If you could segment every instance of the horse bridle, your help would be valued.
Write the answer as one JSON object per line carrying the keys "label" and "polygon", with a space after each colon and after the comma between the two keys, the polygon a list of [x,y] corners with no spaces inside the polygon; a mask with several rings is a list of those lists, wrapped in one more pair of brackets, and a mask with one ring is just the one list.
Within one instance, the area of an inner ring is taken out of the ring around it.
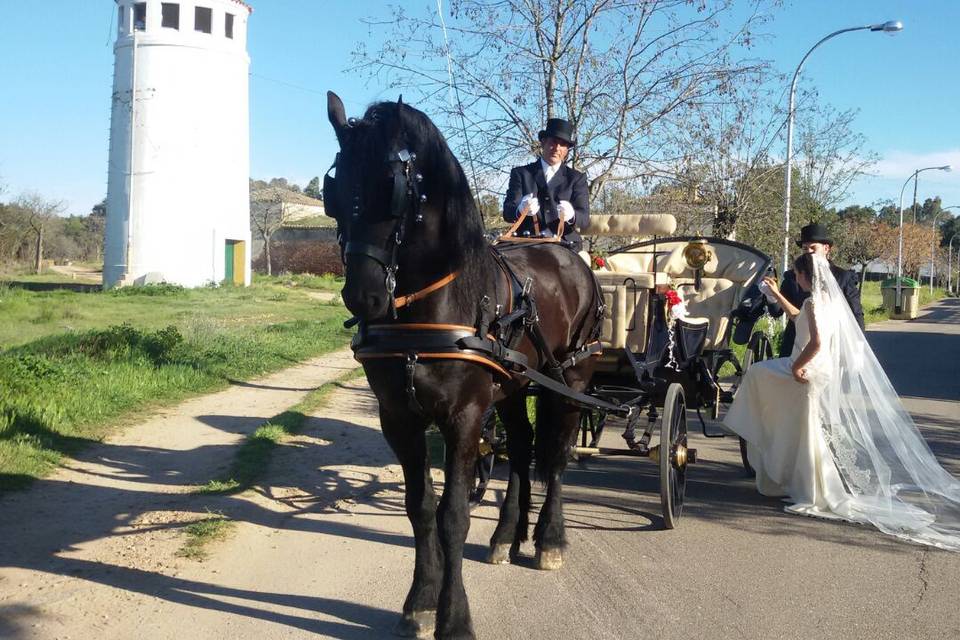
{"label": "horse bridle", "polygon": [[[350,230],[352,226],[363,218],[359,187],[355,187],[352,197],[352,208],[349,222],[345,222],[336,204],[326,209],[326,213],[338,221],[338,243],[341,248],[341,260],[345,264],[348,256],[353,255],[365,256],[379,263],[384,270],[385,276],[384,283],[394,317],[397,311],[394,306],[399,249],[404,240],[408,219],[412,216],[414,223],[422,223],[421,205],[426,202],[427,196],[419,191],[423,176],[416,171],[416,154],[404,148],[398,151],[388,153],[385,162],[393,166],[390,178],[392,182],[389,214],[395,221],[395,226],[388,238],[386,248],[348,239],[344,241],[341,225]],[[324,193],[336,193],[336,178],[329,173],[337,167],[340,157],[339,152],[324,178]],[[355,126],[356,120],[350,119],[349,126]]]}

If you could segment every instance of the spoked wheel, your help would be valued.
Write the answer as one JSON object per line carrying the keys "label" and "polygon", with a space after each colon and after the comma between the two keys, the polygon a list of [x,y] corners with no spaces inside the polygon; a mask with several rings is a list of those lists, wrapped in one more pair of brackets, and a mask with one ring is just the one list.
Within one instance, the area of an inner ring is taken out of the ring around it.
{"label": "spoked wheel", "polygon": [[471,511],[482,503],[496,460],[497,450],[500,444],[496,429],[496,416],[495,409],[492,405],[483,415],[481,437],[478,456],[475,464],[474,481],[474,486],[469,499],[469,503]]}
{"label": "spoked wheel", "polygon": [[665,529],[674,529],[679,521],[684,501],[687,463],[688,459],[685,397],[682,387],[679,383],[672,383],[668,388],[665,399],[660,430],[659,457],[661,499]]}
{"label": "spoked wheel", "polygon": [[[764,333],[757,331],[752,335],[745,353],[742,368],[744,378],[748,369],[754,363],[773,358],[773,351],[772,346],[768,338]],[[739,445],[742,463],[746,472],[749,477],[755,477],[755,471],[751,465],[748,458],[747,443],[743,438],[739,438]]]}

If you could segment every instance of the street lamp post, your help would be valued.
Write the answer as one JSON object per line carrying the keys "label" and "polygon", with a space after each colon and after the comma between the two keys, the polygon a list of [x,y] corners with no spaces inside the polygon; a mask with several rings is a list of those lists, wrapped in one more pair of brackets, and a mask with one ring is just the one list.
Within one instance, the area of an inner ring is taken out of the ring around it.
{"label": "street lamp post", "polygon": [[934,285],[933,287],[935,264],[935,250],[937,242],[937,220],[941,214],[950,209],[960,208],[957,204],[952,206],[944,207],[935,215],[933,222],[933,227],[934,235],[931,246],[930,275],[930,293],[933,294]]}
{"label": "street lamp post", "polygon": [[[960,237],[960,234],[954,233],[951,237],[948,243],[948,293],[952,293],[952,245],[954,240]],[[960,248],[958,248],[958,262],[960,262]]]}
{"label": "street lamp post", "polygon": [[[901,189],[899,201],[898,251],[897,274],[895,304],[895,313],[899,315],[902,311],[901,289],[903,246],[903,211],[902,207],[904,190],[911,180],[917,181],[919,173],[929,170],[933,170],[952,171],[951,165],[944,165],[942,166],[935,166],[918,169],[910,176]],[[914,210],[916,202],[916,183],[915,181],[914,198]]]}
{"label": "street lamp post", "polygon": [[834,32],[823,38],[807,51],[795,71],[790,88],[787,124],[787,145],[785,175],[784,215],[783,266],[783,273],[788,270],[788,264],[790,229],[791,181],[791,176],[794,110],[796,86],[799,74],[806,60],[815,49],[828,40],[838,35],[849,32],[864,30],[879,32],[895,33],[904,29],[901,21],[888,21],[883,23],[842,29]]}

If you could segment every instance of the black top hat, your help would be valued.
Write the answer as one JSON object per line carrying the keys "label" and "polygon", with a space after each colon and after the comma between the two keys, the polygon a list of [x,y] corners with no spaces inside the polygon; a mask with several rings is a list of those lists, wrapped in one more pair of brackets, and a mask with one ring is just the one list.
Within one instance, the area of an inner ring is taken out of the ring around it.
{"label": "black top hat", "polygon": [[559,118],[552,118],[547,120],[546,128],[538,133],[538,138],[541,142],[545,137],[553,137],[565,141],[571,146],[576,146],[576,141],[573,135],[573,126],[569,121]]}
{"label": "black top hat", "polygon": [[799,247],[804,243],[819,243],[833,245],[833,242],[830,238],[827,229],[824,225],[817,223],[812,223],[801,228],[800,239],[795,242]]}

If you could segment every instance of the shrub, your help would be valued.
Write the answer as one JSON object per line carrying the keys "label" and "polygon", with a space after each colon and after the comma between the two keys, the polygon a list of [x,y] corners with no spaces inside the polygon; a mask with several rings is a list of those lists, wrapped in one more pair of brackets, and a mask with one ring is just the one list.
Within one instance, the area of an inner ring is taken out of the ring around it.
{"label": "shrub", "polygon": [[101,331],[94,331],[81,335],[76,347],[78,351],[91,358],[106,360],[114,360],[144,358],[156,366],[172,362],[175,350],[184,340],[177,327],[171,326],[152,332],[138,329],[128,324],[111,326]]}
{"label": "shrub", "polygon": [[110,294],[116,296],[165,296],[182,295],[186,293],[186,289],[181,285],[165,283],[155,283],[139,286],[132,286],[116,287],[110,290]]}

